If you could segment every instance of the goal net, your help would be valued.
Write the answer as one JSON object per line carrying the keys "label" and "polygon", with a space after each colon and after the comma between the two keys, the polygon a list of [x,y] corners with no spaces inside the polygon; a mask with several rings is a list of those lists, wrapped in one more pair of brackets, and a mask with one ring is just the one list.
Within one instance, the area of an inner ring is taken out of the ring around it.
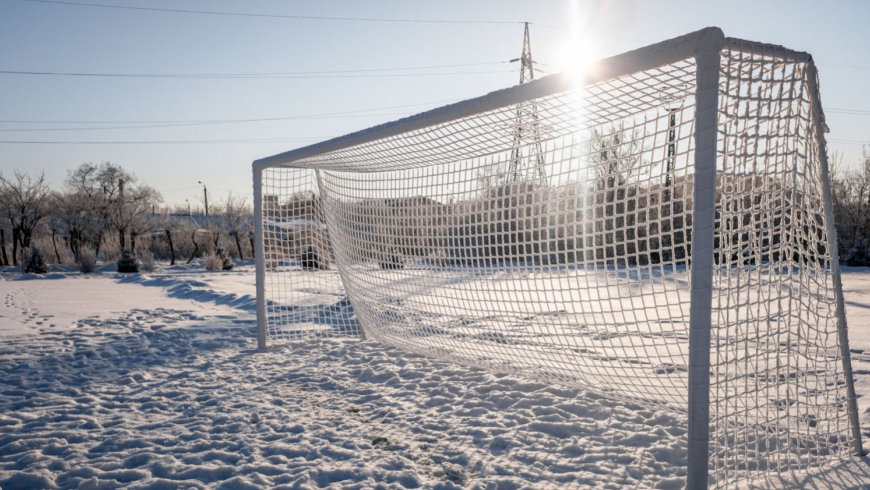
{"label": "goal net", "polygon": [[854,453],[860,444],[839,275],[816,70],[809,55],[774,46],[731,39],[712,28],[598,62],[580,83],[557,75],[309,147],[257,161],[254,166],[261,343],[284,339],[365,337],[408,351],[502,372],[517,373],[684,413],[688,424],[688,487],[722,486],[749,477],[807,469]]}

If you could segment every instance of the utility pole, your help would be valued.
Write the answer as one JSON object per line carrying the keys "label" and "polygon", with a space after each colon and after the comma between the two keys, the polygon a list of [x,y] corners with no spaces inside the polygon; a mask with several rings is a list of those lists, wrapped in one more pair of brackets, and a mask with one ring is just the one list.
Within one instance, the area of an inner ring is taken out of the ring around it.
{"label": "utility pole", "polygon": [[188,210],[188,216],[191,216],[191,207],[188,199],[185,199],[185,200],[187,204]]}
{"label": "utility pole", "polygon": [[209,226],[209,211],[208,204],[207,189],[205,184],[200,181],[198,183],[203,185],[204,196],[205,214],[205,227],[208,228]]}
{"label": "utility pole", "polygon": [[[548,184],[544,166],[544,156],[541,146],[541,133],[536,103],[527,103],[517,105],[516,124],[509,168],[506,178],[509,184],[523,179],[528,171],[527,166],[533,165],[535,177],[543,188]],[[509,61],[513,62],[520,61],[520,76],[519,83],[523,84],[534,80],[534,63],[530,46],[529,25],[525,22],[523,48],[521,57]],[[529,151],[525,164],[523,163],[522,148],[528,145]]]}
{"label": "utility pole", "polygon": [[[123,178],[118,180],[118,203],[119,223],[124,223],[124,216],[123,216],[125,204],[124,193],[124,187],[125,183]],[[119,227],[119,244],[122,252],[126,251],[125,236],[125,231],[126,231],[123,227]]]}

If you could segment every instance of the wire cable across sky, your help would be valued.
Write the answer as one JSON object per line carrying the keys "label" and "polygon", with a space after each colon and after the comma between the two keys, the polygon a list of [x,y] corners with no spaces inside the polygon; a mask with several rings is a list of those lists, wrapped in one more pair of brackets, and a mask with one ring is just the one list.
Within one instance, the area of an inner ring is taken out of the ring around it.
{"label": "wire cable across sky", "polygon": [[[420,103],[336,112],[290,116],[232,119],[190,120],[164,120],[102,121],[60,120],[0,120],[0,123],[39,124],[128,124],[147,125],[142,127],[169,127],[189,125],[242,123],[272,121],[280,121],[302,119],[312,119],[366,116],[385,115],[396,115],[387,113],[371,114],[366,113],[397,109],[444,104],[456,102],[462,99],[444,99],[435,101]],[[64,127],[44,130],[66,129]],[[17,131],[17,129],[11,129],[3,131]],[[89,129],[87,128],[70,128],[74,129]]]}
{"label": "wire cable across sky", "polygon": [[[184,14],[243,17],[327,21],[370,22],[400,23],[439,24],[502,25],[512,25],[523,24],[523,21],[471,20],[445,19],[380,18],[372,17],[307,16],[303,15],[269,14],[182,9],[112,5],[108,4],[77,2],[56,0],[24,0],[30,2],[37,3],[97,8]],[[538,25],[542,27],[555,28],[559,27],[529,22],[529,24]]]}
{"label": "wire cable across sky", "polygon": [[248,143],[275,143],[298,142],[309,142],[330,139],[330,137],[304,137],[300,138],[272,138],[209,140],[153,140],[131,141],[30,141],[8,140],[0,140],[0,144],[15,144],[26,145],[30,144],[49,145],[166,145],[181,144],[185,145],[192,144],[225,144]]}
{"label": "wire cable across sky", "polygon": [[15,75],[49,76],[84,77],[133,78],[194,79],[316,79],[339,78],[380,78],[403,77],[425,77],[455,75],[471,75],[495,73],[510,73],[516,70],[463,71],[459,72],[423,73],[366,74],[338,74],[320,75],[308,74],[292,75],[244,76],[219,76],[187,75],[131,74],[103,73],[57,72],[26,71],[0,70],[0,74]]}
{"label": "wire cable across sky", "polygon": [[[478,74],[482,72],[463,72],[390,74],[385,72],[466,67],[504,64],[508,65],[509,61],[491,61],[485,62],[407,67],[341,70],[302,71],[296,72],[238,73],[192,73],[188,74],[178,73],[114,73],[50,71],[16,70],[0,70],[0,74],[19,75],[46,76],[95,77],[118,78],[146,78],[169,79],[263,79],[286,78],[333,78],[344,77],[349,74],[382,73],[377,77],[396,76],[430,76],[460,74]],[[493,72],[501,73],[506,71],[498,70]]]}

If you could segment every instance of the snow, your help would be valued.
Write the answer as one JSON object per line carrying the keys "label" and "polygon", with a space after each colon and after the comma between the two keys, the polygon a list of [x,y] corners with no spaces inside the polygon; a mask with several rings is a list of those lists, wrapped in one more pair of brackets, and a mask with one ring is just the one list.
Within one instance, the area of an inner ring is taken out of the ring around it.
{"label": "snow", "polygon": [[[182,300],[192,296],[183,292],[184,287],[177,284],[167,291],[141,286],[151,284],[138,275],[130,276],[114,275],[114,280],[108,280],[102,275],[93,276],[52,273],[40,279],[33,275],[3,275],[2,291],[4,299],[3,307],[0,311],[0,336],[34,333],[48,329],[64,330],[75,327],[78,320],[89,318],[109,319],[133,309],[153,310],[160,307],[172,309],[183,309],[198,316],[219,312],[224,315],[236,315],[232,304],[200,304]],[[169,286],[168,282],[156,278],[151,280]]]}
{"label": "snow", "polygon": [[[685,418],[660,409],[614,401],[583,391],[455,365],[408,353],[371,341],[356,340],[279,344],[263,354],[256,351],[253,265],[247,261],[232,271],[203,271],[200,264],[165,267],[155,274],[119,275],[106,268],[88,277],[64,270],[41,278],[0,271],[0,292],[5,300],[0,312],[0,486],[3,490],[47,488],[101,489],[106,488],[485,488],[681,488],[685,481]],[[870,269],[845,269],[844,278],[851,343],[865,442],[870,447]],[[778,484],[787,487],[870,489],[870,464],[851,461]]]}

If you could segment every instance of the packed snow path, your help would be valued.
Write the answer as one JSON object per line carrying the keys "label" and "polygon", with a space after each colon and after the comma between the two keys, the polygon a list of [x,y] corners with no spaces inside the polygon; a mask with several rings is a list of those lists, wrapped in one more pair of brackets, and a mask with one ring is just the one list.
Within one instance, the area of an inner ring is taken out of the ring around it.
{"label": "packed snow path", "polygon": [[[426,359],[370,342],[347,341],[282,345],[258,354],[250,298],[236,287],[251,274],[242,273],[183,273],[158,277],[105,275],[0,281],[0,294],[31,299],[50,283],[102,291],[134,288],[146,298],[160,293],[164,305],[112,313],[118,306],[104,300],[100,311],[91,311],[64,327],[27,320],[28,316],[2,318],[2,322],[25,322],[31,334],[5,337],[0,344],[0,486],[3,490],[49,488],[384,488],[635,488],[681,488],[685,477],[685,420],[672,414],[603,399],[580,390],[566,389]],[[797,482],[805,488],[870,488],[870,467],[859,462]],[[870,379],[870,341],[855,334],[853,344],[861,393]],[[31,318],[58,318],[64,309],[56,304],[48,314],[31,304]],[[869,301],[857,294],[848,297],[854,312]],[[869,429],[866,396],[861,399],[866,434]],[[870,273],[858,278],[870,283]]]}

